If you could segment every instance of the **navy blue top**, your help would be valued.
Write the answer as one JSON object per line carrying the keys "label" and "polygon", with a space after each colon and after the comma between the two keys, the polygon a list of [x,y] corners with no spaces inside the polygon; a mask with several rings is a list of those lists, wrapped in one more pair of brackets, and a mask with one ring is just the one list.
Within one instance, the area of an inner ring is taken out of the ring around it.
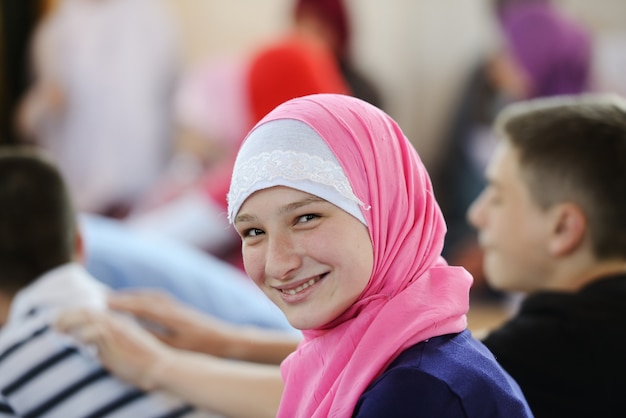
{"label": "navy blue top", "polygon": [[470,331],[466,330],[460,333],[435,337],[417,344],[403,352],[366,390],[360,397],[355,409],[353,416],[358,418],[373,417],[437,417],[454,418],[458,417],[475,418],[517,418],[533,416],[517,383],[500,367],[491,353],[483,344],[472,337]]}

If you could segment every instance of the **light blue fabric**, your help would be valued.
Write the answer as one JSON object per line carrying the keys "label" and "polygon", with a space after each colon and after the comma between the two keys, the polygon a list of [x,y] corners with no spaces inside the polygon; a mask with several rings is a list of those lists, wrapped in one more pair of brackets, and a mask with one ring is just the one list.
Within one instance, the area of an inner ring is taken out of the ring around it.
{"label": "light blue fabric", "polygon": [[291,327],[280,310],[258,289],[244,273],[229,264],[186,244],[170,239],[143,235],[139,232],[128,229],[118,221],[93,215],[82,214],[79,219],[85,243],[86,268],[97,279],[115,289],[140,288],[158,288],[166,291],[185,303],[203,312],[234,323],[260,326],[265,328],[290,330],[295,333],[299,332]]}

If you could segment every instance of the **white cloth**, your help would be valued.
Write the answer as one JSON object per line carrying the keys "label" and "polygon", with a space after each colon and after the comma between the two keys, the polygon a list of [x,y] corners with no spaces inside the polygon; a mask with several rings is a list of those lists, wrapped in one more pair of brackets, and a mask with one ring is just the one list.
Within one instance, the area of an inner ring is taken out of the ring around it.
{"label": "white cloth", "polygon": [[100,309],[106,309],[106,294],[110,292],[108,288],[93,278],[78,264],[71,263],[59,267],[46,273],[29,286],[19,291],[13,300],[9,314],[6,329],[16,326],[28,316],[32,309],[43,311],[44,320],[53,320],[59,310],[74,307],[88,307]]}
{"label": "white cloth", "polygon": [[232,223],[244,202],[250,195],[259,190],[278,185],[289,187],[315,195],[337,206],[367,225],[360,208],[365,205],[355,195],[343,170],[332,151],[315,130],[301,121],[290,119],[281,119],[260,125],[252,130],[239,150],[235,164],[228,196],[228,219]]}
{"label": "white cloth", "polygon": [[[14,417],[37,416],[49,418],[81,418],[94,415],[105,417],[127,418],[173,416],[188,417],[210,417],[215,415],[195,411],[180,400],[160,392],[145,393],[117,379],[104,371],[96,357],[71,337],[59,334],[51,329],[50,324],[59,310],[72,306],[87,306],[104,309],[107,288],[93,278],[78,264],[68,264],[52,270],[18,293],[11,307],[7,323],[0,331],[0,417]],[[109,410],[100,415],[95,413]]]}

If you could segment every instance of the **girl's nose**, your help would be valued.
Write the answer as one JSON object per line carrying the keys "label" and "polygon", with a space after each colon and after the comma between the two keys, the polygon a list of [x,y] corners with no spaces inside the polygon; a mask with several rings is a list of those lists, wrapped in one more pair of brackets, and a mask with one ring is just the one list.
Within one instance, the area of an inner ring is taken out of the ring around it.
{"label": "girl's nose", "polygon": [[269,239],[266,256],[266,272],[268,276],[283,280],[289,279],[292,273],[301,266],[301,258],[296,244],[292,238],[287,234],[278,234]]}

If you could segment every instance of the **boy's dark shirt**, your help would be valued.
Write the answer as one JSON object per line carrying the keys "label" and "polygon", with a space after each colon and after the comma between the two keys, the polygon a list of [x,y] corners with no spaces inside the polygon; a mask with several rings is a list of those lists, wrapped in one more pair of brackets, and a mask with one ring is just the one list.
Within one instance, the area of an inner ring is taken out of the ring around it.
{"label": "boy's dark shirt", "polygon": [[626,274],[601,278],[575,293],[542,292],[530,295],[522,303],[519,313],[501,327],[488,335],[484,342],[504,368],[517,380],[537,418],[548,417],[625,417],[623,397],[626,393]]}

